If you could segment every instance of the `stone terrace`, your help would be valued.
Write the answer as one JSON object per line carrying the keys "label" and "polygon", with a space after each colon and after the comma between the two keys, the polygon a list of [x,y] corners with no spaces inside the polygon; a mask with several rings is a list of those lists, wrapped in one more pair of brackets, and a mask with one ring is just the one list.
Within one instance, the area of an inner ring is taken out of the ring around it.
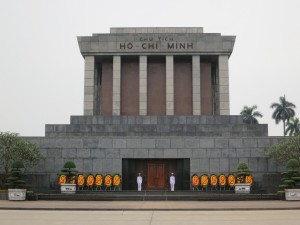
{"label": "stone terrace", "polygon": [[240,116],[71,116],[71,124],[67,125],[46,125],[46,137],[91,136],[184,136],[229,137],[254,137],[267,136],[268,130],[267,125],[248,125],[243,123]]}
{"label": "stone terrace", "polygon": [[57,175],[66,160],[74,161],[79,171],[85,174],[94,173],[113,174],[118,173],[122,175],[122,159],[190,159],[190,176],[194,174],[218,174],[223,173],[227,174],[235,172],[238,162],[247,162],[256,180],[256,188],[266,189],[272,187],[276,181],[272,177],[282,170],[274,162],[265,156],[265,150],[272,145],[282,141],[283,137],[267,137],[267,125],[244,125],[240,116],[71,116],[71,125],[46,125],[46,137],[27,137],[27,139],[37,144],[41,149],[45,158],[33,171],[38,178],[36,186],[46,189],[56,183]]}

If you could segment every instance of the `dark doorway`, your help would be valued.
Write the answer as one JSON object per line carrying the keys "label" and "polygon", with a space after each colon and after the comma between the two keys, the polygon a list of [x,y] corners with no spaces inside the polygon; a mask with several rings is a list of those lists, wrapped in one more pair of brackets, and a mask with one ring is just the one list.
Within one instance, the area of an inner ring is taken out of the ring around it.
{"label": "dark doorway", "polygon": [[190,159],[122,159],[122,177],[123,175],[122,184],[122,190],[137,190],[137,183],[136,179],[138,173],[141,173],[143,178],[142,190],[166,190],[170,189],[169,178],[172,172],[175,174],[176,181],[175,186],[175,190],[189,190],[190,186]]}

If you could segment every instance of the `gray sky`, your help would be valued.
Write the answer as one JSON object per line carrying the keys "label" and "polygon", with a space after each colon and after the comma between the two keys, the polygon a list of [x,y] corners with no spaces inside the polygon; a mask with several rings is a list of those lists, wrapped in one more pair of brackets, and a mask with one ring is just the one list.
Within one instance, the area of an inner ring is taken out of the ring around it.
{"label": "gray sky", "polygon": [[76,37],[85,35],[89,36],[93,33],[108,33],[110,27],[133,27],[137,26],[152,27],[204,27],[204,33],[218,33],[237,36],[234,49],[229,61],[231,114],[238,115],[244,105],[258,105],[258,109],[264,116],[259,122],[269,124],[269,135],[282,135],[282,124],[276,125],[271,118],[272,112],[269,105],[273,102],[278,102],[280,96],[286,95],[287,100],[297,105],[296,115],[300,116],[300,100],[299,96],[300,70],[300,0],[253,0],[249,1],[233,0],[190,0],[186,1],[178,0],[153,0],[149,1],[127,0],[114,1],[90,0],[79,1],[73,0],[0,0],[0,105],[0,131],[10,131],[17,132],[24,136],[44,136],[44,124],[64,124],[69,123],[70,115],[83,115],[83,65],[84,61],[79,51]]}

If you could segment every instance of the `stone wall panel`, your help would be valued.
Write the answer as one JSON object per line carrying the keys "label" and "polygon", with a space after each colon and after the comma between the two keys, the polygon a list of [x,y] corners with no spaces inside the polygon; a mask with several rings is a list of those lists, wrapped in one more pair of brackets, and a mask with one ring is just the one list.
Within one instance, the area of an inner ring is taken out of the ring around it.
{"label": "stone wall panel", "polygon": [[215,146],[214,139],[200,139],[200,146],[198,147],[203,148],[214,148]]}
{"label": "stone wall panel", "polygon": [[215,147],[218,148],[228,148],[229,144],[229,143],[228,139],[222,139],[224,138],[220,139],[222,138],[219,138],[215,139]]}
{"label": "stone wall panel", "polygon": [[202,173],[210,173],[210,164],[209,160],[208,160],[205,158],[200,158],[199,161],[199,172]]}
{"label": "stone wall panel", "polygon": [[229,169],[229,159],[227,158],[220,158],[220,173],[225,173],[226,175],[230,172],[231,172]]}
{"label": "stone wall panel", "polygon": [[243,148],[239,149],[240,148],[236,149],[236,153],[237,157],[250,157],[251,153],[251,149],[249,148]]}
{"label": "stone wall panel", "polygon": [[83,159],[83,168],[82,172],[87,173],[85,174],[89,173],[93,173],[93,159]]}
{"label": "stone wall panel", "polygon": [[76,169],[80,172],[82,172],[80,173],[84,172],[84,168],[83,159],[82,158],[78,158],[73,160],[76,166]]}
{"label": "stone wall panel", "polygon": [[120,149],[106,149],[104,150],[105,154],[105,158],[107,159],[114,158],[114,159],[116,158],[120,158]]}
{"label": "stone wall panel", "polygon": [[79,148],[81,149],[77,149],[77,158],[89,158],[91,157],[91,153],[90,149],[85,149],[85,148],[83,149]]}
{"label": "stone wall panel", "polygon": [[210,158],[209,161],[209,172],[212,173],[218,173],[216,174],[220,173],[220,159],[218,158]]}
{"label": "stone wall panel", "polygon": [[164,158],[164,150],[162,149],[149,149],[149,158],[157,158],[155,159],[160,158]]}
{"label": "stone wall panel", "polygon": [[191,159],[190,162],[190,172],[192,173],[196,173],[196,174],[200,172],[200,166],[199,159]]}
{"label": "stone wall panel", "polygon": [[200,146],[199,139],[197,138],[186,138],[184,141],[184,147],[187,148],[199,148]]}
{"label": "stone wall panel", "polygon": [[113,139],[113,148],[126,148],[126,139]]}
{"label": "stone wall panel", "polygon": [[229,171],[234,172],[235,172],[239,162],[239,159],[237,158],[229,158]]}
{"label": "stone wall panel", "polygon": [[[102,173],[103,169],[103,161],[105,160],[101,159],[93,159],[92,162],[92,170],[94,173]],[[93,174],[95,175],[97,174]]]}
{"label": "stone wall panel", "polygon": [[212,158],[221,158],[222,154],[222,150],[220,149],[207,149],[207,157]]}
{"label": "stone wall panel", "polygon": [[134,151],[136,150],[132,149],[121,149],[120,152],[120,158],[134,158]]}
{"label": "stone wall panel", "polygon": [[53,172],[54,168],[55,170],[54,163],[55,159],[53,158],[46,158],[45,163],[45,172],[49,172],[47,173],[52,172]]}
{"label": "stone wall panel", "polygon": [[192,149],[192,157],[195,158],[208,158],[207,150],[208,152],[209,150],[201,148],[202,149]]}
{"label": "stone wall panel", "polygon": [[149,149],[135,149],[133,155],[134,153],[134,158],[148,158],[149,155],[148,150]]}
{"label": "stone wall panel", "polygon": [[174,158],[178,158],[178,150],[176,149],[164,149],[164,158],[169,158],[173,159]]}
{"label": "stone wall panel", "polygon": [[168,138],[164,139],[164,138],[162,139],[156,139],[156,148],[170,148],[170,139]]}
{"label": "stone wall panel", "polygon": [[62,149],[62,158],[76,158],[77,154],[77,150],[75,149]]}
{"label": "stone wall panel", "polygon": [[112,174],[118,174],[122,175],[122,159],[113,159],[113,163]]}
{"label": "stone wall panel", "polygon": [[[111,173],[113,172],[113,159],[106,159],[102,161],[103,165],[102,163],[102,170],[103,174]],[[112,175],[114,174],[110,174]]]}
{"label": "stone wall panel", "polygon": [[181,158],[191,158],[193,153],[193,150],[191,149],[179,149],[178,152],[178,157]]}

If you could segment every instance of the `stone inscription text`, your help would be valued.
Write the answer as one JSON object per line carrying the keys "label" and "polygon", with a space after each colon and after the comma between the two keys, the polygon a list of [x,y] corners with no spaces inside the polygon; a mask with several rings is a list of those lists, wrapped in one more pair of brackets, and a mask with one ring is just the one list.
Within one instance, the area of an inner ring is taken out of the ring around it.
{"label": "stone inscription text", "polygon": [[138,42],[123,42],[119,43],[119,49],[122,50],[138,50],[136,49],[143,50],[180,50],[178,49],[187,50],[192,50],[194,46],[192,42],[185,42],[175,41],[175,38],[168,36],[160,36],[156,37],[140,37]]}

